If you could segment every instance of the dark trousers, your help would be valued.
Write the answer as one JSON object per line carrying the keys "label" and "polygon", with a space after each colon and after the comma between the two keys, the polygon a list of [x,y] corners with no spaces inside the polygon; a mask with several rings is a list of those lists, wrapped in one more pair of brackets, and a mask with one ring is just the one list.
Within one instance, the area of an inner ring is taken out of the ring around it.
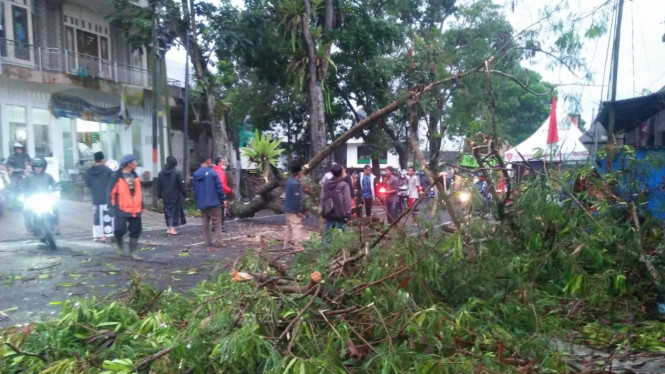
{"label": "dark trousers", "polygon": [[130,238],[139,238],[142,232],[142,225],[140,216],[135,217],[119,215],[116,215],[115,220],[115,224],[114,233],[115,237],[121,239],[124,235],[128,233]]}
{"label": "dark trousers", "polygon": [[387,213],[387,217],[388,223],[391,223],[395,221],[399,215],[399,206],[400,202],[399,201],[395,201],[393,202],[386,202]]}
{"label": "dark trousers", "polygon": [[[221,210],[219,207],[210,207],[205,209],[201,210],[201,216],[202,220],[205,244],[208,246],[215,245],[222,246],[222,239]],[[210,230],[211,222],[214,228],[214,244],[212,241]]]}
{"label": "dark trousers", "polygon": [[365,210],[366,216],[369,217],[370,217],[372,213],[372,209],[373,199],[371,198],[362,198]]}
{"label": "dark trousers", "polygon": [[326,219],[325,224],[324,235],[322,239],[322,245],[325,246],[330,242],[331,237],[331,233],[330,231],[335,228],[342,230],[344,229],[345,225],[345,221],[341,220],[330,220]]}

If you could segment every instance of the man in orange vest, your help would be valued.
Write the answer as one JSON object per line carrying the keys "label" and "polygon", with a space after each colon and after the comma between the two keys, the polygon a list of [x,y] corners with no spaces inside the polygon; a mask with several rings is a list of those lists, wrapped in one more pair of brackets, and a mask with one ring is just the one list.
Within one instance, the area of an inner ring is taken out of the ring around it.
{"label": "man in orange vest", "polygon": [[[108,203],[110,216],[115,217],[115,228],[114,233],[116,242],[114,248],[118,254],[131,257],[136,260],[142,260],[136,253],[139,238],[142,230],[141,217],[141,213],[144,207],[142,195],[140,179],[135,171],[137,166],[137,162],[133,154],[127,154],[122,157],[121,168],[112,174],[109,184],[109,198]],[[128,232],[129,240],[128,248],[124,248],[123,237]]]}

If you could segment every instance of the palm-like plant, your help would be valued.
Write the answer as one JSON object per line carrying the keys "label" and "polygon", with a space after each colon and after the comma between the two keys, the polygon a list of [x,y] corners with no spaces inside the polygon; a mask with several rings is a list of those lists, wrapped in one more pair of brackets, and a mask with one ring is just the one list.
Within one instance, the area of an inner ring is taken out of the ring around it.
{"label": "palm-like plant", "polygon": [[254,137],[248,142],[247,147],[242,147],[241,150],[243,156],[248,157],[250,161],[257,164],[257,168],[263,172],[264,179],[268,182],[268,176],[271,166],[276,167],[279,155],[285,150],[279,147],[282,142],[280,139],[272,139],[272,134],[261,134],[257,129],[255,131]]}

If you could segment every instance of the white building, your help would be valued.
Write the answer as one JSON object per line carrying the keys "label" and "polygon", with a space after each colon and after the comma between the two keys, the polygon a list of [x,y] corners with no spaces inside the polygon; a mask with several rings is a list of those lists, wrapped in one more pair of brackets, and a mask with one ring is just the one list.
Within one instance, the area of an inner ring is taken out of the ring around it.
{"label": "white building", "polygon": [[[362,139],[352,138],[346,142],[345,147],[340,148],[345,154],[346,159],[344,161],[341,156],[337,161],[345,164],[348,169],[361,169],[366,165],[371,165],[371,157],[369,149],[364,143]],[[397,154],[391,151],[386,151],[380,158],[380,165],[381,169],[391,166],[399,169],[399,158]]]}
{"label": "white building", "polygon": [[[145,50],[134,50],[126,43],[128,33],[114,26],[107,18],[114,10],[105,0],[0,0],[0,158],[6,158],[13,150],[12,144],[17,141],[24,142],[29,156],[51,156],[58,160],[60,179],[76,181],[90,164],[94,152],[102,150],[108,159],[120,159],[123,154],[134,153],[139,163],[139,175],[145,170],[152,171],[152,131],[151,76]],[[136,6],[147,6],[147,0],[131,2]],[[166,133],[163,120],[159,127]]]}

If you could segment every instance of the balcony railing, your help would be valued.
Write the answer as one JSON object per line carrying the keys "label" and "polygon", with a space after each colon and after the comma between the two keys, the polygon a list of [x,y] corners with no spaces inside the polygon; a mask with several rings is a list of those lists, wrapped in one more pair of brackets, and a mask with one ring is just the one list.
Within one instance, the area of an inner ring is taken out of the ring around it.
{"label": "balcony railing", "polygon": [[147,87],[151,86],[150,72],[148,70],[116,62],[57,48],[44,48],[0,38],[0,55],[3,64],[19,66],[46,72],[64,73],[69,75],[104,79],[118,83]]}

